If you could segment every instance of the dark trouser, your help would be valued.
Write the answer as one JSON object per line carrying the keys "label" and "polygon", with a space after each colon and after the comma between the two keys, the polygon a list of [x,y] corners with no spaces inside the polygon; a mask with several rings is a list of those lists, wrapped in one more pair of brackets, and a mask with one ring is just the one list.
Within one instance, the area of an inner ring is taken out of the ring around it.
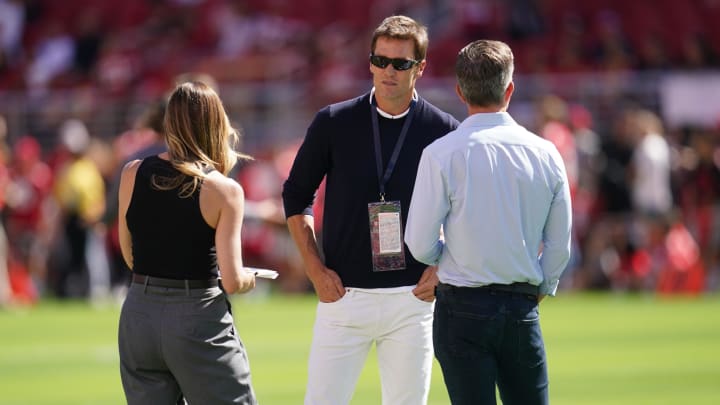
{"label": "dark trouser", "polygon": [[122,383],[128,404],[167,405],[175,404],[182,394],[189,404],[257,404],[251,384],[249,364],[245,350],[236,333],[226,296],[219,287],[201,288],[172,288],[132,283],[121,311],[119,329],[119,348]]}
{"label": "dark trouser", "polygon": [[496,384],[504,405],[545,405],[549,403],[547,369],[544,346],[540,328],[537,298],[528,294],[479,288],[456,287],[440,284],[437,288],[437,298],[434,316],[433,334],[435,355],[441,367],[448,392],[453,405],[477,405],[496,404]]}

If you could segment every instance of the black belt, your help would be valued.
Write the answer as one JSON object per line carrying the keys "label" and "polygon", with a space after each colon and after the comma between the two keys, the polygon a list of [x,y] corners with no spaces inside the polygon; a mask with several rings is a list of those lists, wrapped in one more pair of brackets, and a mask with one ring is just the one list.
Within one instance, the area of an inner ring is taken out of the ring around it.
{"label": "black belt", "polygon": [[219,287],[219,278],[192,280],[162,278],[137,274],[133,274],[132,279],[132,283],[142,284],[147,286],[151,286],[171,288],[192,289]]}
{"label": "black belt", "polygon": [[475,287],[460,287],[447,284],[439,283],[437,287],[438,291],[451,291],[455,292],[485,291],[492,293],[519,294],[537,297],[539,293],[538,286],[522,282],[517,283],[507,284],[492,284]]}

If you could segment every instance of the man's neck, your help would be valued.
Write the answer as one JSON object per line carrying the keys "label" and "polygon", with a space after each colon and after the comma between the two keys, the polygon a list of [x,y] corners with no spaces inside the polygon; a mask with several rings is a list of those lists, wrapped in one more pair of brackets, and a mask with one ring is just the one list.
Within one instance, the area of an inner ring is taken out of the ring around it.
{"label": "man's neck", "polygon": [[379,98],[377,92],[373,90],[372,95],[375,101],[377,107],[385,113],[392,116],[400,115],[408,110],[412,100],[417,97],[415,90],[413,89],[406,97],[391,99],[385,98],[381,96]]}
{"label": "man's neck", "polygon": [[481,113],[492,113],[507,112],[507,106],[485,106],[483,107],[479,106],[467,105],[468,115],[471,115]]}
{"label": "man's neck", "polygon": [[411,97],[403,100],[386,100],[376,97],[377,107],[384,112],[390,115],[399,115],[405,112],[410,107]]}

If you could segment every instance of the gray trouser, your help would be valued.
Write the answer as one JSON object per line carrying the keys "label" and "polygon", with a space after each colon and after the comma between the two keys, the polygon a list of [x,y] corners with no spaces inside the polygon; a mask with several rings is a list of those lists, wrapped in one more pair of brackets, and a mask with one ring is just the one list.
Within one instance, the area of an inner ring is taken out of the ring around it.
{"label": "gray trouser", "polygon": [[149,286],[132,283],[120,314],[118,338],[122,384],[128,404],[168,405],[175,404],[182,394],[189,404],[244,404],[253,405],[257,403],[251,384],[249,364],[245,349],[236,333],[229,304],[224,293],[217,287],[198,289],[184,289]]}

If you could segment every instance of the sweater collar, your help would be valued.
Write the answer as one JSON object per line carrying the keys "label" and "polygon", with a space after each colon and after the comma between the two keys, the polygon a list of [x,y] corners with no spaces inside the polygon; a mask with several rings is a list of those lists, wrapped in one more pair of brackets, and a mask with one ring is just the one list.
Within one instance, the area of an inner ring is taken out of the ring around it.
{"label": "sweater collar", "polygon": [[[382,110],[378,107],[376,107],[377,111],[382,117],[390,119],[399,119],[405,117],[409,111],[409,107],[403,112],[397,115],[393,115],[386,112]],[[375,93],[375,87],[373,87],[370,92],[369,103],[372,105],[373,98]],[[418,101],[418,96],[417,91],[413,88],[413,94],[412,99]]]}

